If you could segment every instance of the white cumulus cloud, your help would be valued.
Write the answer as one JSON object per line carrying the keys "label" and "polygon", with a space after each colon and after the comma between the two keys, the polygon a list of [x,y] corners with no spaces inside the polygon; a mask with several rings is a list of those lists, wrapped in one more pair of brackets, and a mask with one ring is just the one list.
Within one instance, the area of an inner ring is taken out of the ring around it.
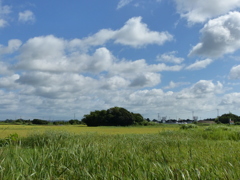
{"label": "white cumulus cloud", "polygon": [[150,31],[147,26],[147,25],[141,22],[142,18],[140,17],[136,17],[129,19],[126,23],[120,30],[116,31],[115,37],[115,41],[113,42],[125,45],[127,45],[135,47],[139,47],[150,44],[156,44],[161,45],[165,42],[167,41],[171,41],[173,37],[167,32],[162,32]]}
{"label": "white cumulus cloud", "polygon": [[142,17],[133,17],[127,21],[123,27],[117,30],[105,29],[103,29],[91,36],[80,40],[81,39],[76,39],[72,40],[71,45],[72,48],[77,47],[86,48],[90,46],[97,46],[105,44],[108,41],[113,40],[114,43],[119,44],[130,46],[135,48],[139,48],[147,45],[154,44],[161,45],[168,41],[172,41],[173,37],[170,33],[166,32],[163,32],[151,31],[146,24],[142,22]]}
{"label": "white cumulus cloud", "polygon": [[190,56],[193,55],[198,55],[208,57],[216,57],[214,58],[220,57],[225,54],[234,52],[240,48],[240,13],[235,11],[236,12],[231,12],[226,15],[220,17],[209,21],[200,32],[202,33],[202,35],[201,42],[194,46],[189,54]]}
{"label": "white cumulus cloud", "polygon": [[239,65],[232,67],[232,69],[230,71],[229,78],[232,79],[240,79],[240,65]]}
{"label": "white cumulus cloud", "polygon": [[177,98],[184,99],[192,99],[205,98],[211,96],[215,94],[221,93],[223,89],[223,85],[219,82],[218,81],[215,85],[211,80],[201,80],[199,81],[189,88],[184,89],[180,92],[178,93]]}
{"label": "white cumulus cloud", "polygon": [[240,0],[207,0],[209,1],[201,0],[175,0],[177,6],[177,10],[178,12],[181,16],[182,17],[187,19],[189,23],[200,23],[217,16],[225,14],[232,10],[234,10],[240,7]]}
{"label": "white cumulus cloud", "polygon": [[6,47],[0,44],[0,55],[3,54],[9,54],[14,52],[18,50],[22,44],[23,43],[19,40],[17,39],[13,39],[8,41],[8,46]]}

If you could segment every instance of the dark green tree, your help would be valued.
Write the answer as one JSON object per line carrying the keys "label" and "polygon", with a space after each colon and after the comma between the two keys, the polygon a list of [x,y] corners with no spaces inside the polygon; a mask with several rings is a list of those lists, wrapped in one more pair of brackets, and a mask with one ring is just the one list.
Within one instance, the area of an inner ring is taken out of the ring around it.
{"label": "dark green tree", "polygon": [[45,120],[35,119],[33,119],[32,122],[32,124],[44,125],[49,124],[49,122]]}
{"label": "dark green tree", "polygon": [[240,122],[240,117],[234,114],[230,113],[226,114],[224,114],[217,118],[216,121],[222,123],[226,124],[229,123],[229,120],[234,121],[236,124],[236,122]]}
{"label": "dark green tree", "polygon": [[84,115],[84,117],[81,121],[88,125],[86,126],[127,126],[136,124],[140,124],[144,121],[143,117],[139,114],[136,114],[132,113],[125,109],[121,107],[114,107],[107,110],[100,110],[102,111],[97,110],[93,112],[89,112],[91,113],[87,115]]}
{"label": "dark green tree", "polygon": [[69,120],[69,124],[73,125],[77,124],[81,124],[81,121],[80,121],[76,119],[71,119],[73,120]]}

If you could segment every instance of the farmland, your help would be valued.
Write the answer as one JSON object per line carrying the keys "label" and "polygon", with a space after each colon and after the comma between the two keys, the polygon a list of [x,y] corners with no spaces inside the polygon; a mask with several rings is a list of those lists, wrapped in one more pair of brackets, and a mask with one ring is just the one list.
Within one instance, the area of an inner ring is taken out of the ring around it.
{"label": "farmland", "polygon": [[[239,144],[240,136],[240,127],[236,126],[220,125],[199,126],[167,125],[143,127],[99,127],[73,126],[44,126],[2,125],[0,131],[6,136],[2,138],[2,146],[0,150],[0,179],[97,179],[184,179],[240,179],[240,174],[239,170],[240,162],[240,148]],[[13,136],[15,132],[20,136]]]}
{"label": "farmland", "polygon": [[7,124],[5,125],[0,125],[0,138],[4,138],[9,135],[15,133],[16,133],[21,137],[25,137],[33,133],[43,133],[49,131],[54,131],[61,132],[61,131],[73,133],[78,134],[88,133],[109,134],[147,134],[158,133],[162,131],[171,130],[176,130],[180,127],[174,125],[170,125],[164,126],[165,125],[159,126],[152,126],[124,127],[107,127],[103,126],[95,127],[89,127],[82,125],[69,125],[57,126],[51,125],[47,126],[31,125],[11,125]]}

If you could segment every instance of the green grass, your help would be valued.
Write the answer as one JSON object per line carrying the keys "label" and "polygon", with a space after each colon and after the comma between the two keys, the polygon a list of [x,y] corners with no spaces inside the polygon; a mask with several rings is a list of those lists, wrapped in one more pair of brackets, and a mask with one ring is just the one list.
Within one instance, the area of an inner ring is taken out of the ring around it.
{"label": "green grass", "polygon": [[58,126],[50,125],[12,125],[9,124],[5,125],[0,125],[0,138],[4,138],[9,135],[12,134],[16,133],[21,137],[26,137],[35,132],[43,133],[46,131],[61,131],[73,133],[78,134],[88,133],[109,134],[145,134],[156,133],[160,132],[164,130],[178,130],[179,127],[175,125],[164,125],[150,126],[146,126],[114,127],[89,127],[82,125],[61,125],[63,126],[56,125]]}
{"label": "green grass", "polygon": [[223,179],[235,180],[240,179],[240,173],[239,169],[240,165],[240,128],[236,126],[213,126],[181,129],[179,125],[173,130],[166,129],[158,133],[146,134],[105,134],[92,132],[88,133],[75,134],[65,131],[48,131],[44,133],[36,133],[23,138],[12,135],[8,137],[7,142],[0,149],[0,180],[31,179],[38,180],[42,179],[47,180],[54,179],[95,179],[122,179],[126,180],[131,179],[141,180],[154,179],[194,179]]}

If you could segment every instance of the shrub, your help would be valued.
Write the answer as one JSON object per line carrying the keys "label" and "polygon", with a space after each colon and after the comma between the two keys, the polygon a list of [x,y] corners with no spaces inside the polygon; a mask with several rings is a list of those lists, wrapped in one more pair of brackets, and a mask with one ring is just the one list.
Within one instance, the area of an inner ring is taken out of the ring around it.
{"label": "shrub", "polygon": [[38,125],[48,124],[49,122],[45,120],[35,119],[33,119],[32,124],[40,124]]}
{"label": "shrub", "polygon": [[181,125],[180,129],[188,129],[197,128],[197,125],[193,124],[184,124],[182,125]]}

